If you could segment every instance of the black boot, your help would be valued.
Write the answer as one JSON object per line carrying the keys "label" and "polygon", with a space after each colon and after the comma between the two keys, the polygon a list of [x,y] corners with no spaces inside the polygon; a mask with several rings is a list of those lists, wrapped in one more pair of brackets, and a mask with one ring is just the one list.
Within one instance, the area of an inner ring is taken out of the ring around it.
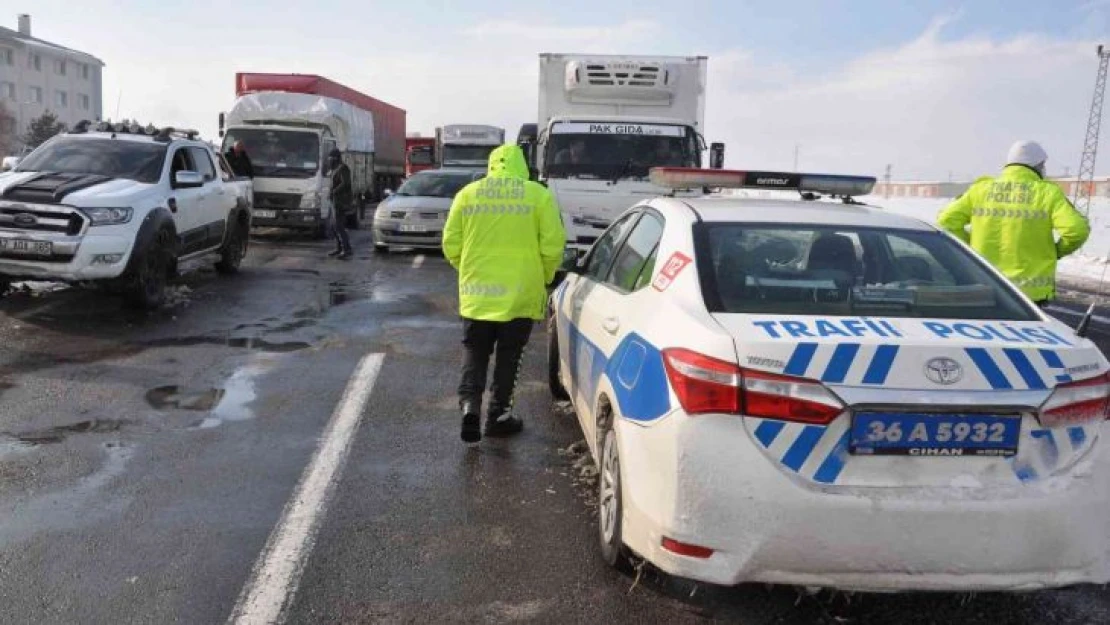
{"label": "black boot", "polygon": [[461,432],[461,437],[464,442],[470,444],[476,443],[480,441],[482,436],[481,431],[480,405],[473,402],[464,401],[461,406],[463,414]]}
{"label": "black boot", "polygon": [[353,257],[353,253],[350,249],[342,252],[338,255],[338,260],[348,260]]}
{"label": "black boot", "polygon": [[328,253],[329,258],[330,257],[335,257],[339,256],[343,254],[343,250],[341,248],[337,248],[337,249],[333,251]]}
{"label": "black boot", "polygon": [[486,420],[485,427],[485,435],[492,438],[507,437],[520,433],[523,429],[523,421],[509,413],[496,413],[491,411]]}

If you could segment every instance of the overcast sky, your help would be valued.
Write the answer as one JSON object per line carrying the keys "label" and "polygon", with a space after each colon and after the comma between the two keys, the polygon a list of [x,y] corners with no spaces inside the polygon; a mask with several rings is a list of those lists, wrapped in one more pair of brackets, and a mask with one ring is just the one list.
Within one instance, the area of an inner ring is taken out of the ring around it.
{"label": "overcast sky", "polygon": [[[1052,173],[1077,169],[1097,65],[1095,46],[1110,30],[1110,1],[1023,0],[950,2],[824,1],[560,0],[551,8],[488,0],[315,0],[308,2],[253,0],[166,2],[151,0],[6,0],[2,23],[14,29],[18,12],[32,13],[34,36],[92,53],[105,61],[105,116],[131,117],[160,124],[195,127],[214,139],[218,113],[233,104],[235,71],[319,73],[407,109],[409,130],[428,134],[443,123],[486,123],[504,126],[512,138],[522,122],[536,121],[538,52],[708,55],[707,140],[727,142],[728,167],[792,169],[795,145],[799,145],[801,170],[879,175],[891,163],[895,179],[966,179],[998,169],[1011,142],[1022,137],[1041,141],[1049,153]],[[1099,172],[1110,172],[1110,151],[1101,158]]]}

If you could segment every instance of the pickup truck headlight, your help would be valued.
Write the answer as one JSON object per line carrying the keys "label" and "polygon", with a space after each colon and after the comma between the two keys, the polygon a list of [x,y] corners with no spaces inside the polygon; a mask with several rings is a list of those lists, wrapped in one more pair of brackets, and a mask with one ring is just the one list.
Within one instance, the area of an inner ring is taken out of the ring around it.
{"label": "pickup truck headlight", "polygon": [[90,219],[92,226],[115,225],[124,224],[130,221],[133,215],[133,209],[126,207],[118,207],[114,208],[85,208],[80,210]]}
{"label": "pickup truck headlight", "polygon": [[320,194],[316,191],[311,193],[307,193],[302,196],[300,204],[300,208],[305,209],[318,209],[320,206]]}

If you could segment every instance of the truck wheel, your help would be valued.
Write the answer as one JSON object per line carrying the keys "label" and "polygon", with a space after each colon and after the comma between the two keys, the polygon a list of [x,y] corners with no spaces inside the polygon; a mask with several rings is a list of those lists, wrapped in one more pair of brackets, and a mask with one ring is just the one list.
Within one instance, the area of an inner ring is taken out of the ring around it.
{"label": "truck wheel", "polygon": [[569,394],[559,378],[560,358],[556,319],[554,314],[550,314],[546,323],[547,337],[547,354],[548,380],[550,392],[554,399],[564,401],[569,399]]}
{"label": "truck wheel", "polygon": [[7,279],[0,278],[0,297],[7,295],[11,290],[11,281]]}
{"label": "truck wheel", "polygon": [[246,254],[248,245],[248,237],[244,227],[239,224],[234,224],[221,251],[221,259],[215,265],[217,271],[224,275],[230,275],[238,272],[241,263]]}
{"label": "truck wheel", "polygon": [[169,231],[161,230],[140,257],[129,289],[128,298],[132,305],[145,310],[153,310],[161,307],[165,300],[169,270],[172,260]]}

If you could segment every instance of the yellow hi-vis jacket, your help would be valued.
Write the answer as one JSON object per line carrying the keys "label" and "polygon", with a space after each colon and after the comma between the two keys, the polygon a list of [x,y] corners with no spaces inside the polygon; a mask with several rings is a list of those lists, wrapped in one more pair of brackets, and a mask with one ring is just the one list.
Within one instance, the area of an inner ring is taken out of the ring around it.
{"label": "yellow hi-vis jacket", "polygon": [[558,206],[551,192],[544,186],[529,180],[529,173],[521,149],[514,145],[504,145],[491,152],[487,177],[466,186],[455,196],[447,219],[443,236],[443,248],[446,258],[459,272],[460,315],[473,320],[504,321],[520,318],[544,319],[546,285],[551,282],[562,260],[566,237]]}
{"label": "yellow hi-vis jacket", "polygon": [[938,218],[939,225],[971,246],[1036,302],[1055,297],[1055,277],[1057,260],[1077,250],[1088,239],[1090,228],[1087,219],[1077,211],[1057,185],[1045,180],[1033,169],[1020,165],[1006,166],[1000,176],[980,178],[963,194],[941,212]]}

